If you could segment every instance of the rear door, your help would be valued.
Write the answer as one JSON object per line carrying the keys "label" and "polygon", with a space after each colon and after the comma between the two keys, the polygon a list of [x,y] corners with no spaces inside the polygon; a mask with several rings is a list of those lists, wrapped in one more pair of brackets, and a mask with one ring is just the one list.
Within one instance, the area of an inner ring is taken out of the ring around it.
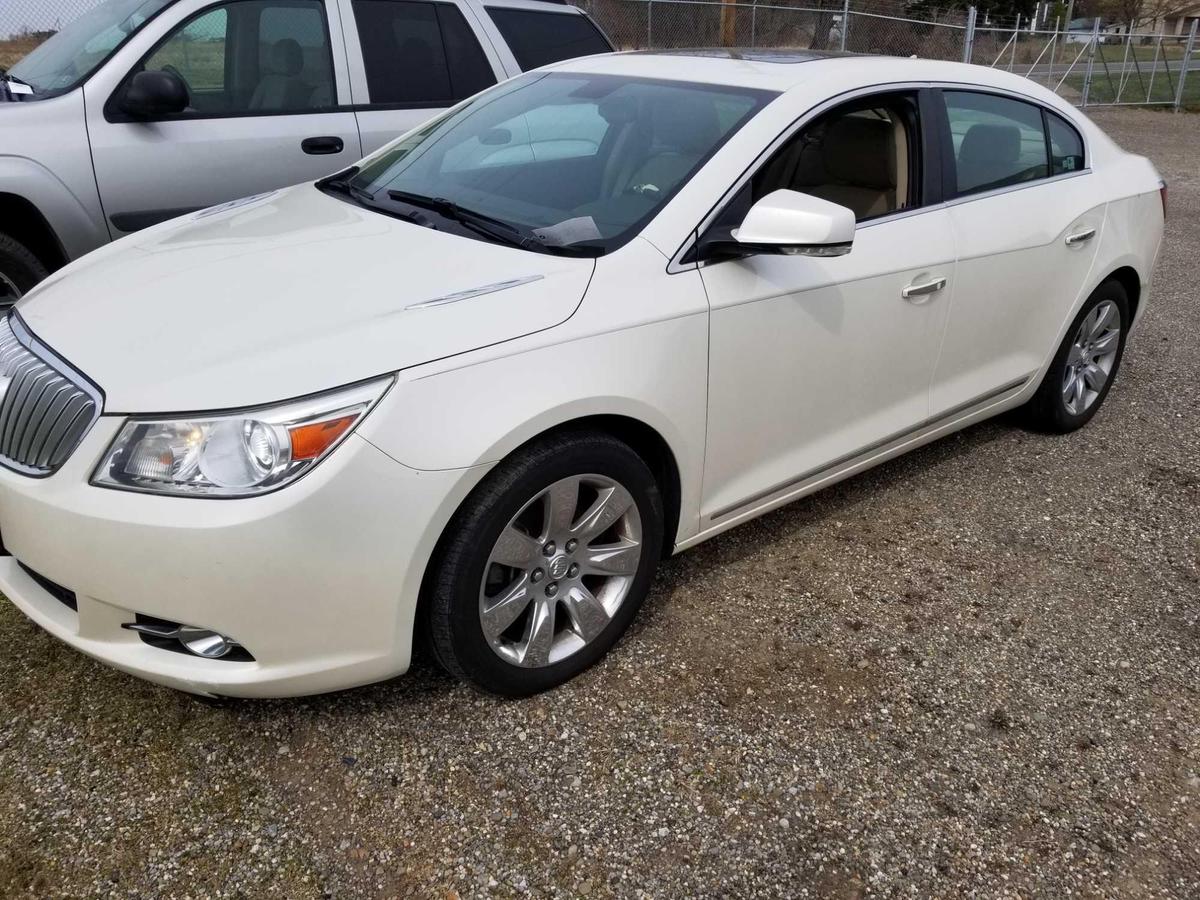
{"label": "rear door", "polygon": [[[87,122],[99,192],[114,238],[184,213],[248,195],[320,177],[345,166],[362,156],[354,113],[338,107],[340,98],[348,101],[348,79],[338,18],[329,14],[331,0],[231,0],[217,4],[186,0],[172,9],[173,25],[150,47],[121,68],[110,65],[85,87]],[[133,121],[120,111],[120,99],[130,78],[141,69],[174,71],[188,86],[189,109],[154,121]]]}
{"label": "rear door", "polygon": [[491,42],[481,34],[476,16],[468,7],[456,3],[427,0],[340,0],[351,76],[351,90],[365,156],[448,107],[496,83],[507,75]]}
{"label": "rear door", "polygon": [[947,160],[945,192],[957,246],[957,283],[931,391],[931,415],[937,415],[1004,388],[1024,383],[1036,376],[1088,280],[1105,218],[1105,204],[1100,203],[1081,136],[1062,116],[1011,95],[947,89],[942,92],[944,156]]}

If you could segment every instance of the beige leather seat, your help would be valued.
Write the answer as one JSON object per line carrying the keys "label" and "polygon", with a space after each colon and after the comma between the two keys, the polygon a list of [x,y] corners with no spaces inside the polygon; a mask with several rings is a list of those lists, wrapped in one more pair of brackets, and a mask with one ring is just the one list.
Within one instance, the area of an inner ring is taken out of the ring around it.
{"label": "beige leather seat", "polygon": [[959,191],[975,190],[998,181],[1021,180],[1016,177],[1020,171],[1021,135],[1018,126],[1004,124],[976,123],[967,130],[962,140],[957,159],[957,179]]}
{"label": "beige leather seat", "polygon": [[830,182],[802,188],[805,192],[852,209],[858,219],[881,214],[897,208],[897,161],[895,125],[887,120],[851,115],[834,120],[827,126],[821,144],[821,158]]}
{"label": "beige leather seat", "polygon": [[303,49],[295,39],[285,38],[274,42],[266,62],[266,72],[256,87],[248,105],[251,110],[278,111],[309,108],[314,89],[300,78],[304,65]]}

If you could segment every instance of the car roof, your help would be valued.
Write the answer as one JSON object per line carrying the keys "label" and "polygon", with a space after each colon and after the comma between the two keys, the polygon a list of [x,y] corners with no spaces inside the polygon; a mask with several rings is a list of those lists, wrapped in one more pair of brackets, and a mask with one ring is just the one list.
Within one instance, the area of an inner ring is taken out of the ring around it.
{"label": "car roof", "polygon": [[718,48],[623,52],[570,59],[546,68],[555,70],[716,84],[784,92],[815,79],[841,75],[857,84],[921,81],[947,82],[996,87],[1035,96],[1040,94],[1036,85],[1021,76],[986,67],[955,62],[798,49],[789,50]]}

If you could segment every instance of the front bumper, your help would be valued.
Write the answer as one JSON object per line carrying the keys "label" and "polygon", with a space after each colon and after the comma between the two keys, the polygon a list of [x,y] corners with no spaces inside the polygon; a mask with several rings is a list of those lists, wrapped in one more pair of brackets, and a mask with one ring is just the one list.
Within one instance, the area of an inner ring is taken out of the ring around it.
{"label": "front bumper", "polygon": [[[122,423],[122,417],[101,417],[61,470],[40,480],[0,469],[0,535],[11,557],[0,557],[0,590],[28,617],[74,648],[126,672],[193,693],[249,697],[293,696],[346,688],[400,674],[408,668],[417,599],[425,564],[445,522],[473,480],[464,471],[422,472],[406,468],[355,434],[303,479],[283,489],[260,497],[226,500],[163,497],[92,487],[87,478]],[[254,658],[253,662],[206,659],[149,645],[123,626],[139,614],[213,629],[240,642]],[[39,583],[20,564],[76,594],[76,612]]]}

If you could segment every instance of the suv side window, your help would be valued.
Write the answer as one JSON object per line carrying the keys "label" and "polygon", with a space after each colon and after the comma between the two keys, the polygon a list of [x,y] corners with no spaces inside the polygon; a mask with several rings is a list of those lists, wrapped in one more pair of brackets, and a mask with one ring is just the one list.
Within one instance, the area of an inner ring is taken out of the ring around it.
{"label": "suv side window", "polygon": [[320,0],[241,0],[207,9],[176,28],[145,60],[143,69],[171,71],[182,79],[189,91],[189,107],[180,117],[309,112],[334,106],[333,69],[324,5]]}
{"label": "suv side window", "polygon": [[1018,100],[990,94],[960,91],[943,91],[955,167],[955,194],[959,196],[986,191],[1048,177],[1050,170],[1041,108]]}
{"label": "suv side window", "polygon": [[611,52],[612,48],[605,37],[587,16],[567,13],[543,12],[519,9],[487,6],[487,11],[509,47],[521,69],[525,71],[567,59],[594,54]]}
{"label": "suv side window", "polygon": [[452,4],[403,0],[352,0],[372,105],[447,106],[495,84],[495,75],[477,39],[459,9]]}

